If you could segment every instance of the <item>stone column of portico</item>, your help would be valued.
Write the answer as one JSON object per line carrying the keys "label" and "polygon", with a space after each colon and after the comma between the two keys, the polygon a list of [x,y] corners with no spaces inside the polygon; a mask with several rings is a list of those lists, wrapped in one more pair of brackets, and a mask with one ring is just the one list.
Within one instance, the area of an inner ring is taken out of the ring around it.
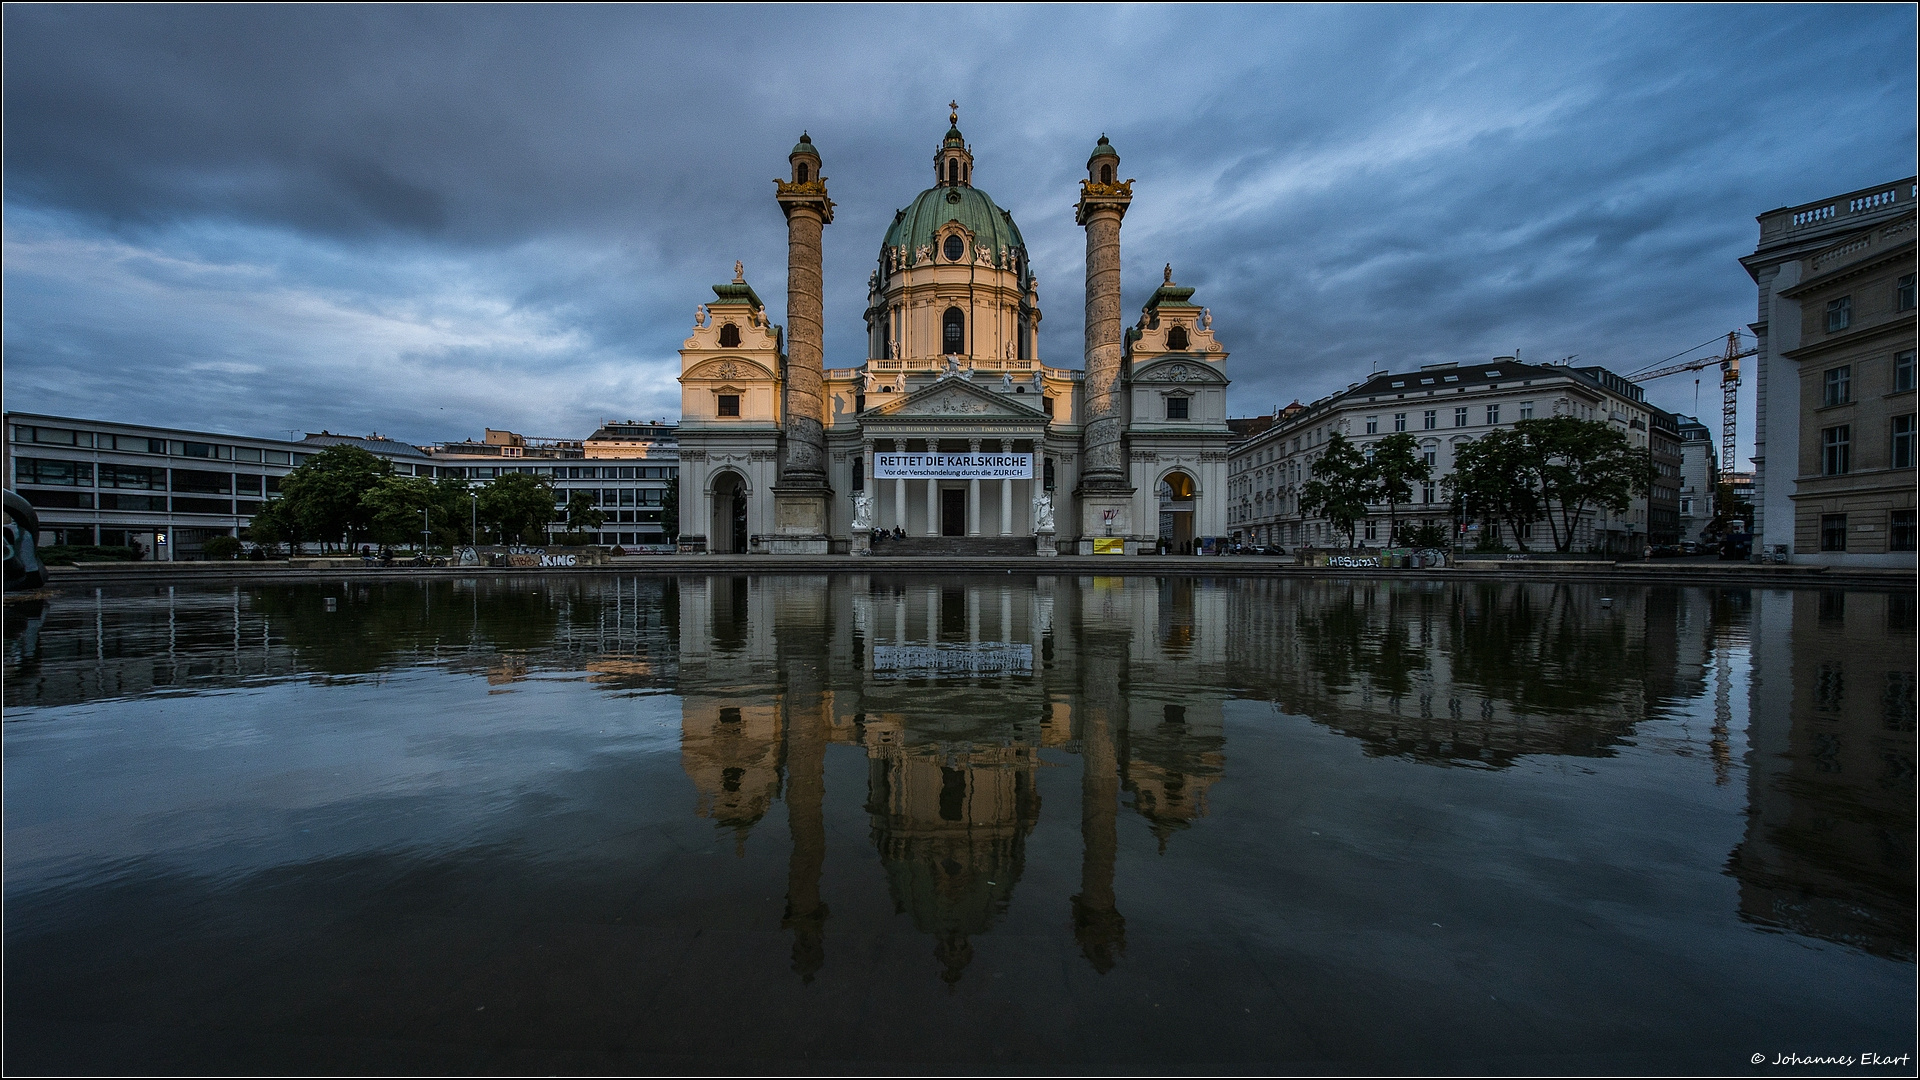
{"label": "stone column of portico", "polygon": [[[980,482],[977,477],[968,479],[968,519],[967,536],[980,536]],[[970,453],[977,457],[981,451],[982,439],[971,439],[969,445]]]}
{"label": "stone column of portico", "polygon": [[[902,530],[904,536],[907,520],[907,479],[897,478],[893,481],[894,487],[894,526]],[[892,442],[894,453],[905,453],[906,441],[897,439]]]}
{"label": "stone column of portico", "polygon": [[[929,478],[924,481],[926,488],[927,536],[941,536],[941,526],[939,510],[938,479]],[[928,439],[929,453],[933,452],[932,448],[938,445],[935,441]]]}
{"label": "stone column of portico", "polygon": [[1076,208],[1076,222],[1086,229],[1085,397],[1087,416],[1083,437],[1084,466],[1078,492],[1082,518],[1079,531],[1083,546],[1090,554],[1093,537],[1126,535],[1132,530],[1129,511],[1133,490],[1129,482],[1123,437],[1125,425],[1122,374],[1121,273],[1120,234],[1122,220],[1131,200],[1131,181],[1118,180],[1119,156],[1103,135],[1088,162],[1089,178],[1082,183],[1082,197]]}
{"label": "stone column of portico", "polygon": [[[1013,480],[1004,477],[1000,482],[1001,503],[999,532],[1001,536],[1012,536],[1012,490]],[[1012,444],[1011,440],[1001,440],[1000,447],[1002,453],[1010,453]]]}
{"label": "stone column of portico", "polygon": [[790,155],[792,181],[777,181],[777,199],[789,226],[789,261],[786,347],[788,356],[783,415],[783,450],[779,482],[775,487],[775,534],[771,544],[775,553],[827,553],[830,491],[825,467],[822,324],[823,299],[821,237],[824,225],[831,222],[833,205],[820,172],[820,158],[805,133]]}

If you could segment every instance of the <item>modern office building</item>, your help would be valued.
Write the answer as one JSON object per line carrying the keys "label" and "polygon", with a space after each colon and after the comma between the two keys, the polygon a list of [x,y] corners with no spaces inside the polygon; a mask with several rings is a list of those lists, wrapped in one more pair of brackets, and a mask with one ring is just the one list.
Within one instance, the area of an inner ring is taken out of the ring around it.
{"label": "modern office building", "polygon": [[509,432],[488,432],[488,442],[422,448],[374,434],[362,438],[321,431],[296,442],[27,413],[5,413],[5,473],[7,484],[38,509],[41,521],[40,545],[138,545],[149,559],[196,559],[205,541],[216,535],[239,535],[265,500],[275,497],[281,477],[331,445],[353,445],[387,459],[398,474],[432,478],[455,477],[479,484],[510,472],[528,472],[551,480],[556,487],[556,529],[564,526],[564,508],[575,490],[590,492],[608,517],[598,542],[633,546],[665,544],[659,508],[678,478],[671,424],[607,424],[584,441],[526,440]]}
{"label": "modern office building", "polygon": [[278,489],[279,479],[317,451],[306,443],[26,413],[5,413],[5,474],[9,485],[38,509],[41,523],[39,545],[138,545],[149,558],[164,560],[196,558],[203,543],[215,535],[235,535]]}
{"label": "modern office building", "polygon": [[663,506],[669,502],[668,492],[678,484],[678,452],[675,425],[665,421],[646,423],[629,421],[603,424],[584,440],[527,438],[511,431],[487,429],[482,440],[441,443],[424,449],[438,476],[458,476],[474,482],[490,480],[505,473],[524,472],[551,479],[556,491],[555,531],[564,530],[567,506],[576,492],[587,494],[606,516],[595,541],[608,545],[655,547],[673,542],[662,520]]}
{"label": "modern office building", "polygon": [[[1755,554],[1819,554],[1819,526],[1800,540],[1795,497],[1812,453],[1817,461],[1823,449],[1802,445],[1803,427],[1817,440],[1828,425],[1804,424],[1803,370],[1825,369],[1819,354],[1786,355],[1825,343],[1826,302],[1839,299],[1822,289],[1818,310],[1803,310],[1810,301],[1802,285],[1812,285],[1811,276],[1828,277],[1841,261],[1853,263],[1855,254],[1878,264],[1888,245],[1900,242],[1891,236],[1873,240],[1879,231],[1906,221],[1906,243],[1911,246],[1917,177],[1909,178],[1760,214],[1757,250],[1740,260],[1758,289],[1757,316],[1751,328],[1756,336],[1756,428],[1754,514]],[[1891,378],[1895,350],[1890,345],[1882,367]],[[1814,401],[1823,400],[1824,387],[1815,390]],[[1873,393],[1891,393],[1891,382]],[[1878,510],[1889,516],[1894,508],[1889,504]],[[1856,242],[1871,246],[1844,251]],[[1910,329],[1906,349],[1914,348]]]}
{"label": "modern office building", "polygon": [[[1642,388],[1602,368],[1523,364],[1510,356],[1482,364],[1438,363],[1407,373],[1380,373],[1303,407],[1297,403],[1282,409],[1271,426],[1232,448],[1229,464],[1229,535],[1236,543],[1292,547],[1346,544],[1328,522],[1300,511],[1301,490],[1330,437],[1337,432],[1363,450],[1384,435],[1412,433],[1431,476],[1395,514],[1404,526],[1454,525],[1453,509],[1444,492],[1444,480],[1453,472],[1456,447],[1523,419],[1565,416],[1615,423],[1633,447],[1651,452],[1658,470],[1652,498],[1637,498],[1625,513],[1590,512],[1576,528],[1573,549],[1636,555],[1647,542],[1674,542],[1678,527],[1680,444],[1677,422],[1646,403]],[[1378,547],[1390,543],[1388,507],[1375,506],[1356,532],[1357,542]],[[1505,536],[1501,525],[1487,525],[1489,540],[1536,549],[1551,545],[1544,523],[1520,537]]]}

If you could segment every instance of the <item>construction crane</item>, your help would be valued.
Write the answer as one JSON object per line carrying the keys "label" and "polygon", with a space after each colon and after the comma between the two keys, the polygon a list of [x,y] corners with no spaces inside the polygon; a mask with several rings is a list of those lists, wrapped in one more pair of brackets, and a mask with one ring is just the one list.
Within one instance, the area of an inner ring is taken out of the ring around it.
{"label": "construction crane", "polygon": [[1720,468],[1723,475],[1734,472],[1737,416],[1737,393],[1740,382],[1740,359],[1758,354],[1757,348],[1740,349],[1738,330],[1727,334],[1724,352],[1717,356],[1709,356],[1627,376],[1628,382],[1643,383],[1674,374],[1700,370],[1715,364],[1720,365],[1723,397],[1721,452]]}

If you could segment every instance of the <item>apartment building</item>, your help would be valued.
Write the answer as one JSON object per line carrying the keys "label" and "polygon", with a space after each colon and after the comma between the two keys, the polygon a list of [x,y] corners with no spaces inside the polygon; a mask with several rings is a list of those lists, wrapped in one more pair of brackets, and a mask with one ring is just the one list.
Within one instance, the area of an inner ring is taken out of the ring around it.
{"label": "apartment building", "polygon": [[507,473],[528,473],[549,479],[554,484],[556,504],[555,530],[565,526],[565,508],[577,492],[586,494],[606,516],[600,531],[592,534],[601,545],[654,546],[669,543],[661,512],[669,490],[678,485],[678,450],[675,425],[665,421],[648,422],[626,421],[603,424],[584,440],[529,438],[507,430],[486,429],[482,440],[441,443],[424,449],[438,475],[485,481]]}
{"label": "apartment building", "polygon": [[1703,532],[1717,515],[1718,458],[1713,432],[1696,418],[1679,415],[1677,431],[1680,441],[1680,480],[1678,494],[1679,535],[1682,541],[1700,541]]}
{"label": "apartment building", "polygon": [[[1380,373],[1309,405],[1292,404],[1276,414],[1272,425],[1233,447],[1229,460],[1229,536],[1236,543],[1292,547],[1344,545],[1346,539],[1325,520],[1302,513],[1298,503],[1312,466],[1336,431],[1363,450],[1381,437],[1402,432],[1414,435],[1431,476],[1395,514],[1405,526],[1463,524],[1492,531],[1485,539],[1537,549],[1549,543],[1545,524],[1520,537],[1503,536],[1503,526],[1456,522],[1442,483],[1453,472],[1456,447],[1520,420],[1564,416],[1613,422],[1627,435],[1629,444],[1652,453],[1658,474],[1651,498],[1637,498],[1625,513],[1594,512],[1583,519],[1576,531],[1574,549],[1636,555],[1646,544],[1678,541],[1681,449],[1677,420],[1648,405],[1640,387],[1603,368],[1524,364],[1509,356],[1481,364],[1438,363],[1407,373]],[[1378,547],[1391,542],[1387,507],[1376,506],[1356,531],[1357,542]]]}

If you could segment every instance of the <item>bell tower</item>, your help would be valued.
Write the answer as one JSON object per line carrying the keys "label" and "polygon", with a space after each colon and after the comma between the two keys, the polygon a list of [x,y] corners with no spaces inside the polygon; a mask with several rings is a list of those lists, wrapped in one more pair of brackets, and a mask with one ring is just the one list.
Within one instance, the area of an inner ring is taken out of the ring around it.
{"label": "bell tower", "polygon": [[1088,178],[1082,182],[1082,196],[1076,208],[1076,221],[1086,229],[1086,263],[1084,385],[1086,420],[1083,437],[1085,467],[1078,492],[1081,514],[1079,546],[1083,555],[1125,540],[1134,531],[1130,513],[1133,494],[1123,438],[1126,424],[1122,363],[1120,225],[1131,201],[1131,180],[1118,180],[1119,154],[1102,134],[1087,162]]}
{"label": "bell tower", "polygon": [[777,200],[789,226],[788,325],[780,478],[774,489],[774,534],[768,538],[768,549],[775,554],[827,554],[831,548],[827,533],[830,491],[827,483],[824,427],[822,237],[823,227],[832,220],[833,204],[828,195],[819,154],[805,132],[789,154],[790,180],[776,180]]}

